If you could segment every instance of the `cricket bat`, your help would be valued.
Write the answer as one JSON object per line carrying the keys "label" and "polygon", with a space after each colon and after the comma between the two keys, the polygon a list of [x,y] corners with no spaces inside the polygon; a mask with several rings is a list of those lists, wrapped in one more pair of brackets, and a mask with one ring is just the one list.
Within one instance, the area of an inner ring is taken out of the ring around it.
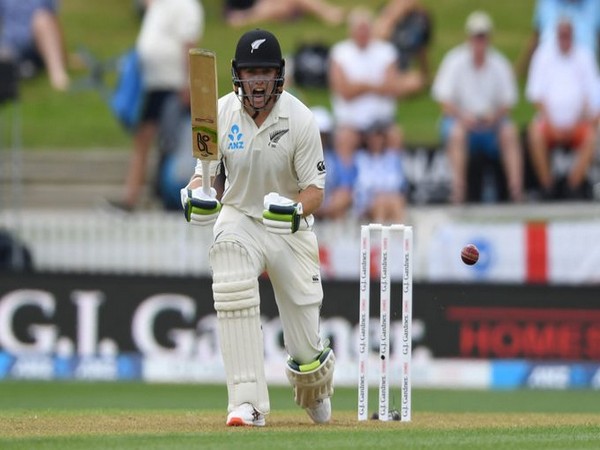
{"label": "cricket bat", "polygon": [[202,186],[204,193],[210,194],[210,161],[219,159],[217,124],[217,104],[218,96],[217,83],[216,56],[214,52],[209,50],[196,48],[189,51],[189,69],[192,146],[193,156],[201,160],[202,168]]}

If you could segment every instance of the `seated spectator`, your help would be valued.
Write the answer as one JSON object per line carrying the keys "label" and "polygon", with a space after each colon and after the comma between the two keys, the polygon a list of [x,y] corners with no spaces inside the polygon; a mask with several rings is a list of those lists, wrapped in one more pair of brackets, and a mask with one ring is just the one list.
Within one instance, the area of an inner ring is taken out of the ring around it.
{"label": "seated spectator", "polygon": [[360,218],[371,222],[384,224],[403,223],[406,203],[406,193],[408,186],[403,167],[401,153],[398,149],[389,146],[385,126],[381,124],[375,124],[366,132],[365,147],[356,154],[356,162],[358,170],[354,192],[354,212]]}
{"label": "seated spectator", "polygon": [[342,154],[336,150],[333,144],[333,121],[331,115],[327,109],[323,107],[314,107],[312,109],[320,129],[324,152],[324,160],[327,173],[324,194],[324,199],[321,206],[315,215],[320,218],[333,220],[343,218],[351,209],[353,202],[353,191],[357,175],[356,154],[353,152],[347,155]]}
{"label": "seated spectator", "polygon": [[431,39],[432,24],[429,12],[420,4],[419,0],[389,0],[376,18],[374,29],[376,37],[390,41],[396,47],[398,54],[398,66],[403,72],[415,64],[421,72],[427,79],[429,76],[429,63],[428,52]]}
{"label": "seated spectator", "polygon": [[516,202],[522,199],[522,156],[516,127],[509,117],[510,110],[516,104],[518,93],[515,79],[509,61],[490,44],[493,25],[489,16],[485,12],[475,11],[469,15],[466,22],[468,41],[452,49],[444,56],[433,83],[432,94],[435,100],[440,103],[443,116],[441,123],[442,140],[446,148],[452,172],[451,202],[458,204],[467,201],[483,201],[482,189],[469,189],[467,175],[469,165],[483,161],[477,154],[487,155],[504,169],[509,197]]}
{"label": "seated spectator", "polygon": [[311,14],[328,25],[337,26],[343,22],[345,13],[343,8],[334,5],[324,0],[226,0],[225,5],[225,17],[226,21],[230,26],[239,27],[254,25],[262,22],[271,21],[279,22],[291,20],[305,14]]}
{"label": "seated spectator", "polygon": [[335,44],[330,51],[329,85],[332,95],[333,114],[336,125],[336,150],[346,155],[355,151],[362,143],[363,134],[376,123],[384,124],[389,145],[396,148],[402,148],[402,131],[396,122],[397,98],[421,88],[423,82],[421,74],[414,71],[402,75],[397,66],[397,51],[390,42],[374,38],[373,33],[373,14],[369,9],[358,7],[350,12],[348,19],[349,38]]}
{"label": "seated spectator", "polygon": [[25,78],[33,76],[43,66],[47,71],[51,86],[55,89],[61,91],[67,90],[70,82],[67,70],[66,55],[62,29],[58,18],[56,0],[0,0],[0,54],[8,55],[16,61],[21,76]]}
{"label": "seated spectator", "polygon": [[519,75],[526,75],[533,53],[539,45],[555,44],[556,29],[562,18],[569,18],[574,27],[574,37],[576,45],[587,47],[593,54],[598,59],[598,44],[600,37],[600,2],[596,0],[536,0],[533,19],[533,29],[532,34],[524,53],[518,62]]}
{"label": "seated spectator", "polygon": [[[573,27],[569,19],[563,19],[558,25],[556,37],[558,45],[546,45],[538,48],[533,56],[526,87],[526,98],[535,105],[537,113],[528,129],[530,155],[533,168],[545,198],[563,197],[574,198],[585,196],[585,184],[588,170],[593,160],[597,134],[595,124],[595,119],[598,113],[598,97],[599,83],[598,70],[592,54],[588,49],[573,45]],[[571,149],[575,152],[574,162],[566,177],[566,191],[562,193],[556,192],[557,183],[552,174],[550,159],[551,151],[559,147]]]}

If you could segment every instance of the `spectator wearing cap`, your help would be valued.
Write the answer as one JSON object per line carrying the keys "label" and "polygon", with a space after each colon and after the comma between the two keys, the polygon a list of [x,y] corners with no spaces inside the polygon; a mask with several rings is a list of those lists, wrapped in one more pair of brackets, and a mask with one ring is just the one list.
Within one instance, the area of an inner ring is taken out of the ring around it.
{"label": "spectator wearing cap", "polygon": [[[571,199],[587,197],[585,183],[588,170],[593,160],[597,135],[595,119],[598,115],[599,74],[593,55],[589,49],[574,44],[573,25],[567,17],[561,20],[556,31],[556,45],[547,45],[539,47],[534,53],[526,85],[526,98],[536,107],[536,114],[528,129],[529,149],[532,165],[545,199],[566,197]],[[560,147],[575,151],[573,162],[564,180],[555,179],[551,169],[551,153]]]}
{"label": "spectator wearing cap", "polygon": [[467,17],[466,24],[467,41],[449,51],[444,57],[435,77],[432,89],[432,96],[440,104],[443,116],[440,124],[442,140],[446,149],[452,172],[451,201],[457,205],[466,201],[484,201],[483,184],[486,178],[485,171],[488,167],[495,171],[495,188],[492,200],[507,200],[520,201],[522,197],[522,158],[517,129],[510,117],[510,111],[517,102],[518,94],[515,78],[510,64],[506,57],[491,45],[493,25],[490,16],[482,11],[474,11]]}

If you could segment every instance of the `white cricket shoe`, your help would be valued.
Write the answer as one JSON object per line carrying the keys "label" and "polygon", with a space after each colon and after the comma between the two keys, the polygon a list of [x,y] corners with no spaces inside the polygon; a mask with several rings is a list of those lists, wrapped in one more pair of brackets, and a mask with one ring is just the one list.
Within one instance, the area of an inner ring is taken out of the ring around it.
{"label": "white cricket shoe", "polygon": [[329,422],[331,419],[331,402],[330,398],[326,398],[322,400],[318,400],[314,406],[310,408],[306,408],[306,411],[309,416],[315,423],[320,424]]}
{"label": "white cricket shoe", "polygon": [[265,415],[256,410],[250,403],[243,403],[235,408],[235,409],[228,414],[226,424],[228,426],[265,426]]}

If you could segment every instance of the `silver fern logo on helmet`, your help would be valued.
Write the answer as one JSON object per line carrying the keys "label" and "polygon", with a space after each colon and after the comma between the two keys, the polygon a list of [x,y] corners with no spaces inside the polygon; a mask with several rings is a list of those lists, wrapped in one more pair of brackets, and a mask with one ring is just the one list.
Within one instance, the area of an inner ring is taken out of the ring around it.
{"label": "silver fern logo on helmet", "polygon": [[267,39],[260,39],[253,41],[251,44],[251,53],[253,53],[253,51],[259,48],[266,40]]}

